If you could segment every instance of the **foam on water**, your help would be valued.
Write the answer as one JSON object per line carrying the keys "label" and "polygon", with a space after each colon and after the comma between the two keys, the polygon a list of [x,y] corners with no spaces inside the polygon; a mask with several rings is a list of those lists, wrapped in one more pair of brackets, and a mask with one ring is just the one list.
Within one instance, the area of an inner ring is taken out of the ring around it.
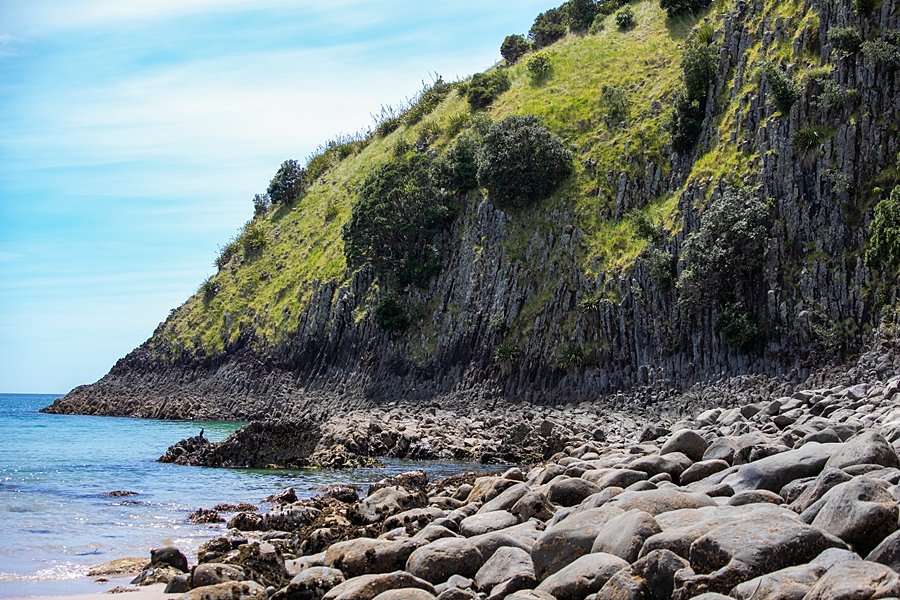
{"label": "foam on water", "polygon": [[[362,469],[350,471],[275,471],[211,469],[155,463],[170,445],[205,428],[209,440],[218,441],[236,429],[240,424],[157,421],[101,417],[47,415],[37,412],[59,396],[0,394],[0,521],[5,525],[0,540],[0,598],[96,592],[120,582],[113,582],[100,586],[84,576],[91,566],[122,557],[149,557],[149,549],[164,545],[176,545],[191,555],[203,541],[225,529],[224,524],[190,524],[188,515],[199,508],[210,508],[218,504],[248,502],[259,506],[263,498],[286,487],[294,487],[300,497],[315,495],[315,488],[339,482],[364,484],[414,468],[423,468],[434,478],[477,468],[469,463],[415,463],[392,460],[385,469]],[[116,490],[134,491],[136,496],[105,497]]]}

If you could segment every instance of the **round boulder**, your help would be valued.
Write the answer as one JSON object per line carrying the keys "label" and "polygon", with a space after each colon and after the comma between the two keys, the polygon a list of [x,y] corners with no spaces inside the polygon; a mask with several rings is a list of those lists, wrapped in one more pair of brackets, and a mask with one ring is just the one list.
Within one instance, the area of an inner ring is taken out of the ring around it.
{"label": "round boulder", "polygon": [[406,564],[406,570],[414,576],[434,584],[444,582],[452,575],[457,574],[470,578],[475,576],[484,563],[483,555],[472,542],[463,538],[444,538],[435,541],[412,552]]}
{"label": "round boulder", "polygon": [[693,461],[698,461],[702,460],[705,452],[710,444],[698,433],[692,430],[684,429],[676,432],[670,436],[660,450],[661,455],[677,452],[682,453]]}

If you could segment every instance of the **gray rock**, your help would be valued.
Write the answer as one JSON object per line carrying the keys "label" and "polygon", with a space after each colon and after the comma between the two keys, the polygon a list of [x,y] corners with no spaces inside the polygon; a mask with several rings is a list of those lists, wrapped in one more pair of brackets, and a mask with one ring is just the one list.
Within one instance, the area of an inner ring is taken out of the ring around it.
{"label": "gray rock", "polygon": [[615,507],[625,511],[637,509],[655,516],[673,510],[698,508],[717,505],[712,499],[704,494],[678,491],[667,489],[656,489],[658,490],[635,491],[626,491],[612,498],[605,506]]}
{"label": "gray rock", "polygon": [[474,486],[466,499],[467,503],[478,502],[485,503],[495,498],[504,491],[518,484],[515,480],[508,479],[500,477],[481,477],[476,479]]}
{"label": "gray rock", "polygon": [[294,577],[286,588],[280,591],[274,596],[274,600],[320,600],[328,592],[345,581],[343,574],[339,570],[326,567],[314,567],[303,571]]}
{"label": "gray rock", "polygon": [[889,535],[897,530],[900,512],[896,502],[888,491],[888,485],[883,481],[861,476],[832,488],[822,499],[824,504],[812,523],[813,526],[838,537],[848,543],[861,555],[868,554]]}
{"label": "gray rock", "polygon": [[490,594],[494,587],[515,577],[521,585],[518,589],[533,588],[537,583],[533,563],[529,554],[522,549],[507,547],[498,549],[491,558],[486,561],[476,574],[474,579],[478,590]]}
{"label": "gray rock", "polygon": [[677,452],[684,454],[693,461],[698,461],[702,460],[705,452],[710,444],[698,433],[692,430],[684,429],[676,432],[670,436],[660,450],[661,455]]}
{"label": "gray rock", "polygon": [[393,589],[415,588],[422,589],[434,596],[435,590],[431,584],[404,571],[398,571],[386,574],[364,575],[349,579],[333,588],[324,596],[322,600],[372,600],[381,593]]}
{"label": "gray rock", "polygon": [[190,582],[188,574],[182,574],[174,577],[167,583],[164,589],[164,594],[184,593],[190,591]]}
{"label": "gray rock", "polygon": [[316,508],[308,506],[298,502],[293,504],[276,504],[268,511],[263,516],[262,527],[268,530],[272,530],[292,532],[312,524],[321,513],[322,511]]}
{"label": "gray rock", "polygon": [[900,530],[886,537],[866,558],[867,561],[876,562],[885,565],[900,573]]}
{"label": "gray rock", "polygon": [[389,486],[377,490],[371,495],[349,508],[347,513],[352,522],[367,524],[376,523],[392,516],[414,508],[424,508],[428,505],[427,497],[424,493],[393,486]]}
{"label": "gray rock", "polygon": [[836,468],[826,467],[818,476],[811,485],[802,492],[797,499],[790,503],[791,508],[800,514],[823,497],[828,491],[837,485],[848,481],[853,478],[841,470]]}
{"label": "gray rock", "polygon": [[434,600],[436,596],[424,590],[416,588],[401,588],[403,589],[390,590],[383,592],[376,596],[373,600]]}
{"label": "gray rock", "polygon": [[580,600],[593,593],[598,592],[615,573],[628,567],[628,563],[618,557],[602,553],[592,553],[581,557],[543,580],[536,590],[548,593],[558,600]]}
{"label": "gray rock", "polygon": [[439,539],[453,537],[459,537],[452,531],[446,527],[432,523],[432,524],[422,529],[415,534],[412,539],[418,540],[422,540],[429,543]]}
{"label": "gray rock", "polygon": [[552,503],[562,506],[573,506],[579,504],[586,498],[591,495],[601,491],[601,487],[582,478],[569,478],[556,481],[550,483],[547,490],[547,497]]}
{"label": "gray rock", "polygon": [[457,574],[467,577],[474,577],[484,563],[483,555],[471,541],[461,538],[444,538],[417,549],[410,555],[406,565],[406,570],[414,576],[432,583],[439,583],[445,581],[452,575]]}
{"label": "gray rock", "polygon": [[418,531],[437,519],[445,517],[447,513],[442,509],[431,507],[417,508],[398,513],[384,520],[383,527],[384,531],[388,531],[400,527],[406,528],[408,530]]}
{"label": "gray rock", "polygon": [[827,461],[826,466],[840,468],[863,464],[876,464],[891,468],[900,468],[900,460],[891,445],[876,430],[862,430],[851,438]]}
{"label": "gray rock", "polygon": [[628,469],[614,469],[603,475],[597,482],[597,486],[602,489],[613,487],[625,488],[639,481],[647,480],[649,475],[645,472]]}
{"label": "gray rock", "polygon": [[884,598],[900,596],[900,575],[888,567],[878,563],[863,561],[855,561],[842,563],[835,566],[822,576],[805,597],[806,600],[855,600],[865,598]]}
{"label": "gray rock", "polygon": [[767,490],[748,490],[736,494],[728,499],[728,504],[734,506],[757,503],[769,503],[779,505],[783,504],[784,500],[779,495]]}
{"label": "gray rock", "polygon": [[533,545],[531,555],[539,582],[590,551],[597,534],[610,519],[626,512],[620,508],[606,505],[574,514],[545,530]]}
{"label": "gray rock", "polygon": [[482,554],[484,560],[488,560],[498,549],[505,547],[511,547],[518,548],[530,553],[532,547],[534,542],[512,536],[507,532],[510,530],[503,530],[498,532],[493,532],[473,537],[468,539]]}
{"label": "gray rock", "polygon": [[342,571],[348,579],[366,574],[387,573],[403,569],[410,556],[416,549],[425,545],[426,540],[406,539],[395,541],[365,538],[359,538],[333,544],[326,551],[326,566]]}
{"label": "gray rock", "polygon": [[731,596],[739,600],[802,600],[806,594],[826,571],[823,567],[811,565],[801,565],[784,569],[752,579],[737,586],[731,590]]}
{"label": "gray rock", "polygon": [[831,456],[841,445],[810,443],[798,449],[770,456],[749,464],[743,465],[723,479],[721,483],[727,483],[737,492],[756,489],[765,489],[777,493],[789,482],[799,478],[816,476],[820,473]]}
{"label": "gray rock", "polygon": [[218,563],[204,563],[196,566],[193,571],[191,578],[192,587],[201,587],[219,584],[231,581],[243,581],[247,579],[243,568],[233,565],[229,565]]}
{"label": "gray rock", "polygon": [[695,463],[682,473],[680,477],[680,484],[686,485],[703,479],[721,471],[728,469],[730,465],[722,459],[713,459],[711,460],[705,460]]}
{"label": "gray rock", "polygon": [[719,460],[725,461],[726,463],[731,464],[734,455],[737,449],[734,443],[729,439],[725,437],[719,437],[712,442],[706,450],[701,458],[702,461]]}
{"label": "gray rock", "polygon": [[552,518],[556,510],[547,497],[540,491],[534,490],[522,496],[511,508],[510,512],[515,515],[523,522],[533,518],[544,521]]}
{"label": "gray rock", "polygon": [[151,550],[151,558],[150,562],[151,566],[170,566],[184,573],[188,571],[188,564],[187,559],[183,553],[177,548],[172,546],[168,546]]}
{"label": "gray rock", "polygon": [[443,591],[437,596],[437,600],[472,600],[478,597],[475,592],[466,589],[454,588],[448,588]]}
{"label": "gray rock", "polygon": [[628,468],[632,470],[642,471],[646,473],[651,477],[663,472],[667,473],[672,477],[674,481],[677,481],[682,472],[691,466],[692,462],[687,456],[679,452],[673,452],[665,455],[652,455],[639,458],[628,464]]}
{"label": "gray rock", "polygon": [[667,550],[655,550],[637,561],[629,567],[618,572],[607,582],[597,595],[597,600],[667,600],[671,598],[675,584],[675,575],[678,571],[689,568],[689,563],[684,559]]}
{"label": "gray rock", "polygon": [[502,510],[508,511],[524,496],[529,493],[530,489],[526,484],[522,483],[511,486],[493,499],[485,503],[478,511],[480,513],[485,513]]}
{"label": "gray rock", "polygon": [[519,520],[515,515],[504,510],[495,510],[495,511],[487,513],[473,515],[462,520],[459,524],[459,533],[464,537],[470,537],[500,530],[518,524]]}
{"label": "gray rock", "polygon": [[838,548],[831,548],[822,552],[808,564],[814,566],[821,567],[827,571],[836,565],[845,562],[859,561],[864,560],[857,554],[850,550]]}
{"label": "gray rock", "polygon": [[266,600],[268,596],[265,587],[254,581],[241,581],[239,582],[230,582],[196,588],[180,596],[178,600]]}
{"label": "gray rock", "polygon": [[615,555],[629,563],[636,561],[646,539],[662,531],[659,525],[651,514],[635,509],[610,519],[598,532],[591,549],[591,553],[603,553]]}

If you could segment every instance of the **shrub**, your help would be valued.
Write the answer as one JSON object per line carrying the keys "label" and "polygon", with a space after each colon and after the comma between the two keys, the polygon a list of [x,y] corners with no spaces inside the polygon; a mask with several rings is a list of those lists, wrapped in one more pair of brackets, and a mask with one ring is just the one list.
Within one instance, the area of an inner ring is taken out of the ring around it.
{"label": "shrub", "polygon": [[615,18],[618,28],[624,30],[632,28],[635,24],[634,12],[630,6],[626,6],[617,11]]}
{"label": "shrub", "polygon": [[252,221],[244,226],[242,233],[239,238],[246,259],[258,254],[266,245],[267,239],[265,230],[258,222]]}
{"label": "shrub", "polygon": [[470,105],[474,109],[483,109],[490,105],[492,101],[503,92],[509,89],[510,84],[506,71],[499,69],[483,73],[475,74],[471,79],[468,86],[467,95],[467,99]]}
{"label": "shrub", "polygon": [[578,302],[578,309],[581,314],[597,314],[601,311],[604,301],[599,295],[591,295],[583,298]]}
{"label": "shrub", "polygon": [[900,49],[885,40],[876,40],[874,41],[867,41],[862,44],[861,49],[863,54],[877,65],[887,67],[892,69],[900,66]]}
{"label": "shrub", "polygon": [[691,100],[686,90],[682,89],[675,96],[672,116],[666,126],[672,137],[673,149],[679,153],[686,153],[692,149],[702,130],[702,125],[704,117],[704,109],[699,100]]}
{"label": "shrub", "polygon": [[502,364],[512,363],[519,354],[519,350],[514,346],[510,344],[503,344],[496,348],[494,355],[495,362]]}
{"label": "shrub", "polygon": [[858,15],[867,15],[871,13],[875,8],[878,4],[879,0],[854,0],[854,6]]}
{"label": "shrub", "polygon": [[436,186],[431,161],[421,153],[402,156],[378,168],[368,176],[362,186],[359,199],[353,206],[350,219],[342,231],[348,264],[355,265],[367,262],[384,274],[397,275],[401,283],[421,283],[423,277],[430,277],[434,272],[434,254],[430,246],[431,238],[449,222],[455,211],[450,198]]}
{"label": "shrub", "polygon": [[724,343],[735,350],[744,347],[756,338],[760,332],[759,327],[753,319],[751,314],[738,303],[734,303],[727,306],[717,315],[714,326],[715,331],[722,334]]}
{"label": "shrub", "polygon": [[490,332],[495,335],[504,336],[509,331],[509,327],[507,323],[505,312],[499,311],[491,316],[488,326]]}
{"label": "shrub", "polygon": [[605,109],[607,119],[618,122],[627,120],[629,116],[630,106],[627,94],[623,88],[619,86],[609,85],[604,85],[601,90],[600,99],[601,106]]}
{"label": "shrub", "polygon": [[662,250],[656,249],[651,249],[647,255],[647,267],[649,275],[654,282],[654,288],[660,292],[664,292],[671,288],[674,280],[674,273],[675,259],[673,255]]}
{"label": "shrub", "polygon": [[398,108],[388,105],[382,105],[379,113],[371,115],[375,124],[375,131],[380,137],[385,137],[397,129],[402,125],[402,111]]}
{"label": "shrub", "polygon": [[547,129],[535,115],[523,116],[512,116],[493,124],[488,130],[477,157],[477,177],[480,185],[487,188],[491,199],[501,207],[521,207],[547,196],[572,174],[572,155],[561,140]]}
{"label": "shrub", "polygon": [[712,42],[712,27],[704,26],[695,31],[686,42],[681,61],[683,89],[678,92],[674,100],[673,114],[668,124],[668,128],[672,136],[673,146],[676,152],[683,153],[690,151],[701,133],[709,88],[715,79],[716,73],[717,52]]}
{"label": "shrub", "polygon": [[212,277],[208,277],[201,285],[198,291],[200,292],[203,303],[207,304],[212,301],[219,291],[219,282],[214,281]]}
{"label": "shrub", "polygon": [[508,65],[513,65],[529,50],[530,46],[523,36],[519,35],[509,35],[504,40],[500,48],[501,55],[505,60]]}
{"label": "shrub", "polygon": [[799,88],[792,78],[783,71],[773,62],[769,62],[764,65],[763,72],[765,79],[769,85],[771,92],[771,97],[774,107],[782,113],[785,114],[789,113],[791,107],[800,96],[800,92]]}
{"label": "shrub", "polygon": [[221,271],[237,254],[239,248],[236,240],[232,238],[224,247],[220,247],[218,255],[214,261],[214,265]]}
{"label": "shrub", "polygon": [[477,188],[477,155],[479,147],[478,133],[473,132],[461,135],[449,150],[437,160],[440,174],[440,183],[446,189],[451,189],[461,193],[465,193]]}
{"label": "shrub", "polygon": [[409,107],[402,116],[402,121],[408,126],[414,125],[427,115],[431,113],[449,94],[454,88],[454,84],[447,84],[438,74],[434,81],[430,84],[423,83],[423,89],[415,95],[413,99],[409,101]]}
{"label": "shrub", "polygon": [[598,14],[589,29],[589,34],[594,35],[601,33],[605,28],[604,20],[606,15]]}
{"label": "shrub", "polygon": [[566,10],[570,26],[573,30],[580,31],[587,30],[592,24],[597,13],[597,5],[595,0],[569,0],[566,4]]}
{"label": "shrub", "polygon": [[826,111],[833,109],[842,109],[846,104],[847,96],[845,92],[837,82],[829,78],[820,82],[823,88],[821,93],[817,97],[815,102],[817,106]]}
{"label": "shrub", "polygon": [[307,184],[307,170],[299,165],[298,161],[291,159],[283,162],[268,186],[267,193],[272,204],[289,204],[304,192]]}
{"label": "shrub", "polygon": [[373,319],[376,325],[390,334],[394,334],[401,333],[406,330],[409,324],[410,320],[403,307],[395,295],[391,293],[386,293],[380,297],[378,302],[373,312]]}
{"label": "shrub", "polygon": [[559,362],[559,366],[564,369],[578,369],[584,365],[584,353],[581,348],[573,344],[563,350]]}
{"label": "shrub", "polygon": [[538,53],[529,58],[526,64],[526,68],[532,81],[536,82],[540,82],[546,79],[550,75],[552,68],[551,62],[548,55],[545,53]]}
{"label": "shrub", "polygon": [[271,206],[271,200],[268,194],[256,194],[253,199],[254,211],[254,217],[258,217],[266,214]]}
{"label": "shrub", "polygon": [[881,200],[874,209],[874,218],[871,226],[869,242],[870,246],[866,253],[866,263],[872,267],[886,266],[892,269],[900,268],[900,185],[892,190],[889,198]]}
{"label": "shrub", "polygon": [[662,228],[654,222],[650,216],[635,207],[629,211],[626,216],[626,220],[630,222],[634,230],[636,237],[650,241],[656,241],[662,237]]}
{"label": "shrub", "polygon": [[837,49],[846,53],[854,53],[860,50],[862,43],[862,37],[856,28],[850,27],[836,27],[830,29],[827,34],[829,42]]}
{"label": "shrub", "polygon": [[753,273],[760,266],[768,216],[765,203],[745,190],[729,188],[718,198],[713,200],[701,217],[699,231],[691,235],[684,243],[684,256],[690,266],[681,273],[678,281],[679,301],[684,304],[697,306],[712,299],[733,297],[743,288],[750,284]]}
{"label": "shrub", "polygon": [[709,7],[711,0],[660,0],[659,6],[666,11],[668,17],[671,18],[685,14],[694,13]]}
{"label": "shrub", "polygon": [[536,48],[539,49],[550,45],[557,41],[566,35],[567,31],[567,27],[565,21],[566,16],[563,10],[556,8],[539,14],[535,19],[534,23],[528,33],[528,37],[534,42]]}
{"label": "shrub", "polygon": [[817,127],[808,127],[794,133],[792,137],[792,145],[795,151],[799,154],[809,154],[820,146],[824,138],[824,134]]}

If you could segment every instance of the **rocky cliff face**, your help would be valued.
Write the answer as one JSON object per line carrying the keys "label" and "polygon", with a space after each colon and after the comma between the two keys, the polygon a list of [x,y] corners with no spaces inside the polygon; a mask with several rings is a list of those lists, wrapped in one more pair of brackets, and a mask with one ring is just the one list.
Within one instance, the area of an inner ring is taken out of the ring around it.
{"label": "rocky cliff face", "polygon": [[[900,118],[898,66],[863,52],[845,53],[834,48],[827,32],[838,27],[853,27],[870,39],[895,40],[900,24],[899,0],[885,0],[871,15],[859,17],[850,0],[796,2],[791,7],[757,1],[738,2],[730,12],[709,17],[718,49],[717,80],[709,91],[707,113],[697,151],[689,157],[673,155],[662,165],[657,157],[631,153],[627,169],[596,174],[601,195],[612,189],[609,219],[619,219],[630,209],[660,198],[677,197],[677,220],[655,247],[676,257],[675,276],[689,266],[681,256],[685,241],[699,229],[704,209],[720,199],[729,186],[740,185],[768,204],[770,215],[761,265],[744,303],[761,330],[758,341],[740,350],[727,346],[713,325],[724,307],[715,301],[698,308],[679,303],[675,288],[658,286],[645,255],[623,269],[587,269],[579,258],[584,239],[580,215],[570,198],[554,197],[550,223],[535,229],[526,244],[512,245],[513,218],[484,199],[471,204],[450,230],[436,240],[443,268],[426,290],[410,288],[402,298],[417,321],[405,336],[393,338],[360,313],[370,302],[377,279],[369,268],[354,273],[344,282],[312,281],[312,297],[293,331],[274,347],[261,347],[248,332],[215,357],[178,354],[160,334],[124,358],[100,382],[74,390],[49,410],[152,417],[252,419],[307,414],[317,417],[399,399],[445,406],[490,406],[498,399],[552,404],[593,400],[601,395],[641,388],[645,404],[664,402],[675,389],[744,374],[800,381],[843,351],[857,351],[890,329],[894,298],[862,260],[874,206],[897,182]],[[798,85],[799,97],[786,115],[773,109],[771,84],[759,75],[761,65],[777,53]],[[812,77],[812,65],[828,66],[842,104],[825,103],[823,78]],[[815,131],[815,144],[799,147],[797,133]],[[578,310],[586,298],[599,298],[588,310]],[[506,361],[494,356],[500,346],[508,348]],[[510,331],[509,325],[528,319],[527,325]]]}

